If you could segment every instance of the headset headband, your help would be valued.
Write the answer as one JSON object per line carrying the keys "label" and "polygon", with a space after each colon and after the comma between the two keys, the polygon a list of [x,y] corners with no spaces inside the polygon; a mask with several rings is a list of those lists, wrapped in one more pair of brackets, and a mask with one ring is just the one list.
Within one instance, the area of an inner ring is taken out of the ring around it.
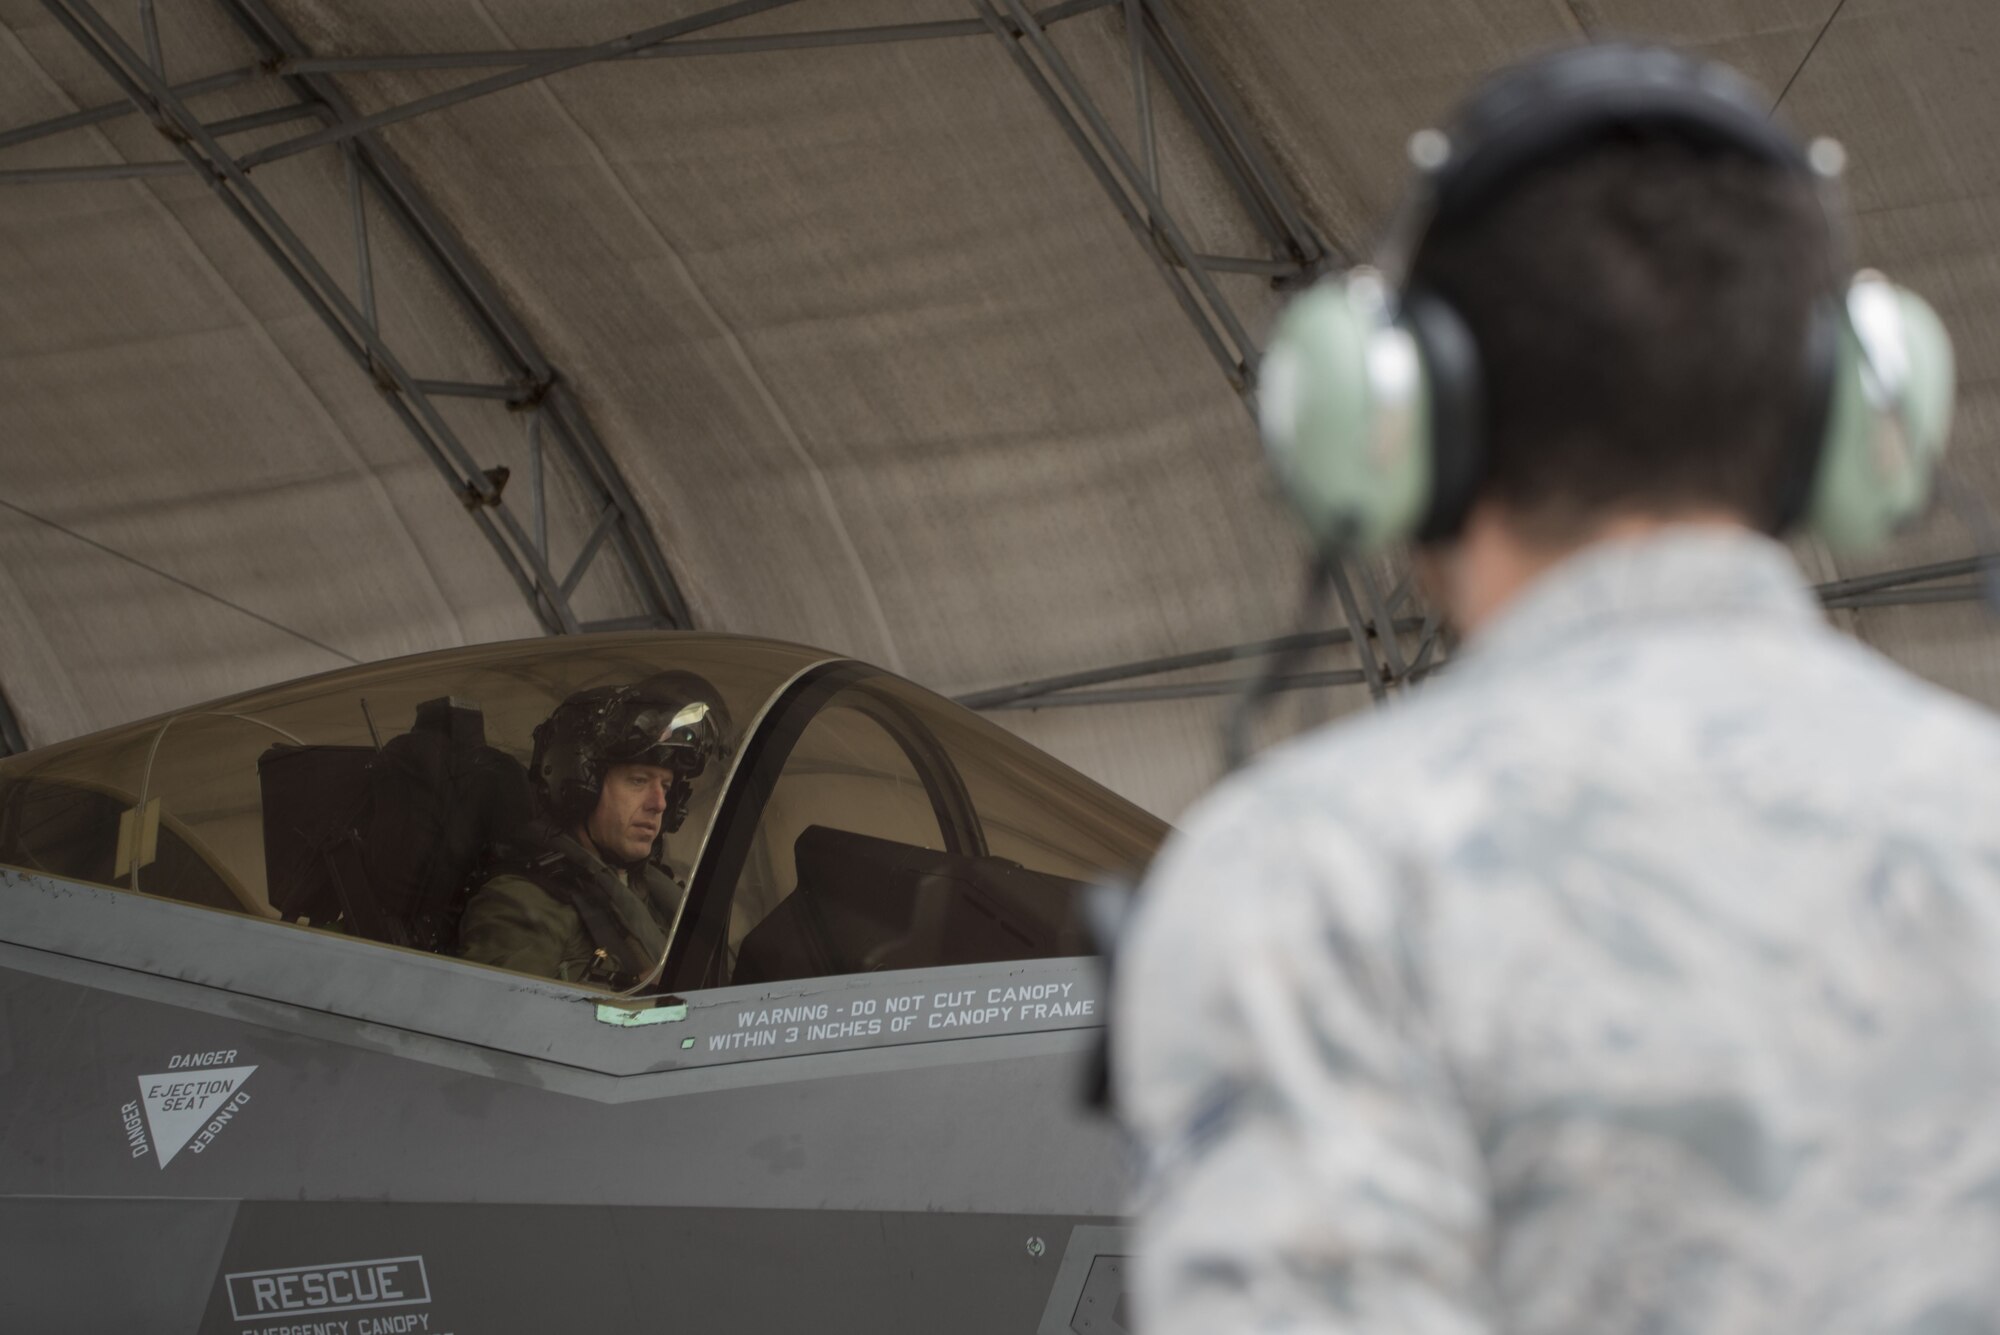
{"label": "headset headband", "polygon": [[1818,180],[1808,152],[1772,118],[1761,92],[1732,69],[1666,49],[1607,42],[1562,50],[1495,75],[1460,106],[1444,135],[1426,131],[1412,147],[1420,172],[1412,205],[1401,211],[1399,233],[1386,245],[1385,269],[1400,280],[1427,238],[1480,213],[1495,197],[1536,167],[1618,136],[1667,139],[1705,151],[1731,153]]}

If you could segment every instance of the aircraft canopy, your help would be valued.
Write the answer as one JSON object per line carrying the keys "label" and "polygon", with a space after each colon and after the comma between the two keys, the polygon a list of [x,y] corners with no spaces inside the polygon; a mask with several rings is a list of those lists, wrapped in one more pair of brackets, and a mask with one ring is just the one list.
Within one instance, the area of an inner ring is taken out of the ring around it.
{"label": "aircraft canopy", "polygon": [[[423,727],[458,729],[460,757],[490,746],[495,772],[524,794],[535,729],[564,698],[591,687],[669,681],[678,692],[704,694],[723,725],[721,756],[693,780],[685,823],[664,836],[656,860],[688,889],[666,982],[678,988],[947,963],[1084,953],[1070,902],[1084,881],[1144,865],[1166,829],[1157,819],[961,707],[881,671],[792,644],[722,634],[645,632],[586,639],[543,639],[444,651],[323,675],[134,723],[0,762],[0,862],[35,872],[449,953],[449,932],[434,943],[395,928],[371,840],[385,797],[379,776],[410,751],[404,739]],[[437,779],[436,809],[474,800],[466,784]]]}

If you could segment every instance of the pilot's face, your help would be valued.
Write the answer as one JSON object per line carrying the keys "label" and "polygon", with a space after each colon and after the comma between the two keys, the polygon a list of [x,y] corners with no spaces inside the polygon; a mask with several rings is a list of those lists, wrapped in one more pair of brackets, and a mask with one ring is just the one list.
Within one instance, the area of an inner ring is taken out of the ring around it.
{"label": "pilot's face", "polygon": [[660,831],[674,774],[666,768],[637,764],[618,764],[608,767],[598,803],[585,826],[590,840],[608,860],[623,863],[635,862],[647,856]]}

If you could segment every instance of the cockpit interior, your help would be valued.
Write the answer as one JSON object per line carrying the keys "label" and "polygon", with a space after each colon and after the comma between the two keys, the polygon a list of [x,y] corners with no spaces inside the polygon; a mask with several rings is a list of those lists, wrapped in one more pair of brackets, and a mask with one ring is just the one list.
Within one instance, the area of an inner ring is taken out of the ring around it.
{"label": "cockpit interior", "polygon": [[689,784],[686,819],[656,846],[655,861],[688,892],[652,991],[672,991],[942,965],[1087,954],[1076,899],[1090,881],[1143,868],[1167,830],[1162,822],[961,707],[888,673],[790,644],[717,634],[639,633],[580,641],[544,640],[452,650],[332,673],[104,732],[0,762],[0,864],[270,921],[274,930],[332,931],[399,949],[453,955],[456,917],[483,862],[534,816],[526,767],[536,725],[573,692],[669,675],[708,690],[728,730],[717,762]]}

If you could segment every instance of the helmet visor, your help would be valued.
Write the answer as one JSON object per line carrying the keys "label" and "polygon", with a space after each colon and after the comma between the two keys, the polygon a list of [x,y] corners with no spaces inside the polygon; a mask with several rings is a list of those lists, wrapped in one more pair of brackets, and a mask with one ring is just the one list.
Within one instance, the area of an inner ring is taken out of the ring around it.
{"label": "helmet visor", "polygon": [[722,745],[708,703],[696,701],[670,712],[665,708],[649,704],[634,713],[605,757],[609,763],[647,764],[662,767],[689,778],[700,775],[719,753]]}

